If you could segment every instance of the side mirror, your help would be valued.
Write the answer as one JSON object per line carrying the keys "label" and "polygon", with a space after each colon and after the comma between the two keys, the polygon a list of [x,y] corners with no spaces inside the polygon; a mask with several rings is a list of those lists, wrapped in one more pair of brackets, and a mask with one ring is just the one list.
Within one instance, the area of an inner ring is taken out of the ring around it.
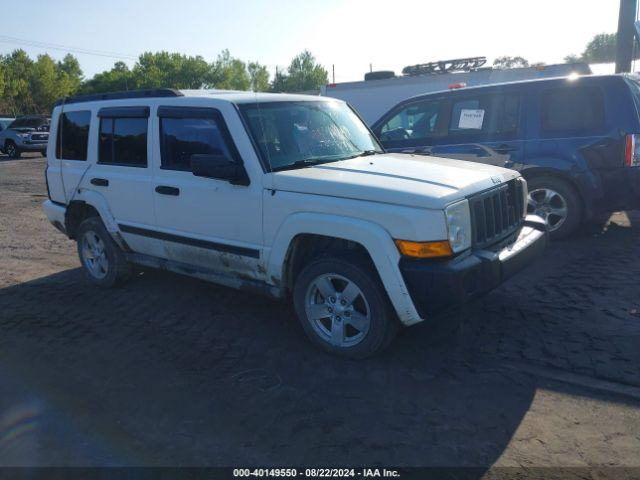
{"label": "side mirror", "polygon": [[228,181],[233,184],[248,184],[245,171],[243,167],[237,163],[231,160],[220,152],[219,154],[193,154],[190,158],[190,164],[193,175],[203,177],[219,179]]}

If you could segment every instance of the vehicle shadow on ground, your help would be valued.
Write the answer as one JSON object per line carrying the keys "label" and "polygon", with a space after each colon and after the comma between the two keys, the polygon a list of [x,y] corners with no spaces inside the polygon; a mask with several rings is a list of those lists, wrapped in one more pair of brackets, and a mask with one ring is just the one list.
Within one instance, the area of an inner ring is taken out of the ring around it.
{"label": "vehicle shadow on ground", "polygon": [[[39,461],[53,463],[183,465],[390,465],[490,465],[501,453],[528,408],[535,386],[509,376],[474,371],[464,347],[470,335],[455,333],[436,335],[426,326],[419,326],[401,335],[391,349],[379,357],[363,361],[347,361],[319,352],[305,339],[291,309],[280,303],[171,274],[147,271],[124,289],[104,291],[88,285],[77,268],[0,291],[0,319],[3,385],[19,383],[26,396],[40,405],[41,426],[0,454],[0,463],[30,462],[36,449]],[[2,394],[4,410],[21,401],[6,390]]]}
{"label": "vehicle shadow on ground", "polygon": [[[312,348],[288,305],[169,273],[144,271],[124,288],[104,290],[91,286],[77,268],[0,290],[0,342],[1,366],[0,464],[119,465],[315,465],[490,466],[501,456],[529,408],[539,383],[534,377],[500,366],[509,360],[563,363],[556,368],[573,369],[574,357],[565,340],[582,341],[582,330],[596,328],[597,317],[585,319],[583,310],[593,309],[587,301],[574,312],[555,309],[583,287],[584,279],[566,265],[575,262],[570,243],[555,245],[527,277],[522,275],[457,316],[453,313],[403,331],[388,351],[378,357],[362,361],[349,361],[329,356]],[[609,264],[629,260],[629,249],[637,240],[637,230],[613,228],[597,237],[578,240],[593,243],[593,252],[610,255]],[[601,339],[596,357],[616,356],[630,348],[618,334],[607,337],[607,330],[593,337]],[[584,275],[599,275],[599,289],[609,293],[619,287],[619,276],[607,276],[609,266],[603,260]],[[532,296],[528,293],[549,277],[562,289],[549,288]],[[31,427],[7,436],[25,417],[32,418]],[[617,334],[625,321],[612,316]],[[580,391],[580,395],[600,397],[595,391]],[[592,348],[594,338],[576,349]]]}

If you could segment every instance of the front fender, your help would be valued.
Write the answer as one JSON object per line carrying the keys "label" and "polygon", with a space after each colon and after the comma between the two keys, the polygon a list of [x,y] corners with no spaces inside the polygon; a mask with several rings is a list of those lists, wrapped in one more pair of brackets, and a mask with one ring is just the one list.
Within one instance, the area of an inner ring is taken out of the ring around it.
{"label": "front fender", "polygon": [[374,263],[384,287],[395,310],[401,322],[407,326],[421,321],[411,299],[399,268],[400,255],[389,233],[379,225],[365,220],[344,217],[329,214],[300,212],[293,214],[286,218],[276,233],[266,262],[267,278],[271,279],[274,283],[282,285],[285,261],[291,243],[296,236],[302,234],[314,234],[343,239],[359,243],[367,250]]}

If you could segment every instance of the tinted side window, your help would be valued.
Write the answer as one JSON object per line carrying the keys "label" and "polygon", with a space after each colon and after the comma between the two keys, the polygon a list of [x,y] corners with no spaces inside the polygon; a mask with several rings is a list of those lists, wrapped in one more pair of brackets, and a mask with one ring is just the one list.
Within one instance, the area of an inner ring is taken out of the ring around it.
{"label": "tinted side window", "polygon": [[520,108],[521,98],[519,94],[513,93],[502,95],[497,99],[496,112],[495,133],[508,134],[516,133],[518,129],[520,116]]}
{"label": "tinted side window", "polygon": [[146,167],[147,163],[147,140],[148,118],[109,118],[101,118],[100,128],[99,145],[99,156],[98,163],[103,164],[109,164],[125,166]]}
{"label": "tinted side window", "polygon": [[604,125],[604,101],[601,89],[597,87],[565,87],[543,91],[540,98],[541,126],[542,131],[550,133],[576,133],[598,129]]}
{"label": "tinted side window", "polygon": [[65,112],[59,118],[56,143],[56,159],[77,160],[83,161],[87,159],[87,154],[89,130],[91,115],[91,111]]}
{"label": "tinted side window", "polygon": [[387,141],[428,138],[436,135],[436,129],[441,109],[441,101],[424,101],[418,103],[412,104],[402,109],[386,122],[382,126],[380,130],[380,141]]}
{"label": "tinted side window", "polygon": [[223,154],[232,159],[232,157],[225,142],[221,130],[215,118],[166,118],[160,117],[161,150],[161,168],[175,170],[191,171],[190,165],[191,155],[196,154]]}

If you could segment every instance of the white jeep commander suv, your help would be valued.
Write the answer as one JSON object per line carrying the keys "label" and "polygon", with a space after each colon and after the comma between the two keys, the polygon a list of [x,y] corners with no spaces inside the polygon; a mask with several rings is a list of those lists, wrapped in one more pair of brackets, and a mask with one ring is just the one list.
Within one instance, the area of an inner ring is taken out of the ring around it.
{"label": "white jeep commander suv", "polygon": [[481,164],[433,157],[384,153],[374,136],[347,104],[338,100],[307,96],[216,91],[179,91],[162,89],[66,98],[54,107],[46,177],[50,196],[43,206],[52,224],[77,242],[80,260],[88,278],[97,285],[111,287],[129,278],[134,264],[160,268],[279,298],[291,297],[302,325],[312,341],[328,351],[350,357],[366,357],[386,347],[400,325],[412,325],[443,308],[458,304],[487,292],[532,261],[546,246],[547,236],[543,220],[526,215],[527,183],[515,171]]}

